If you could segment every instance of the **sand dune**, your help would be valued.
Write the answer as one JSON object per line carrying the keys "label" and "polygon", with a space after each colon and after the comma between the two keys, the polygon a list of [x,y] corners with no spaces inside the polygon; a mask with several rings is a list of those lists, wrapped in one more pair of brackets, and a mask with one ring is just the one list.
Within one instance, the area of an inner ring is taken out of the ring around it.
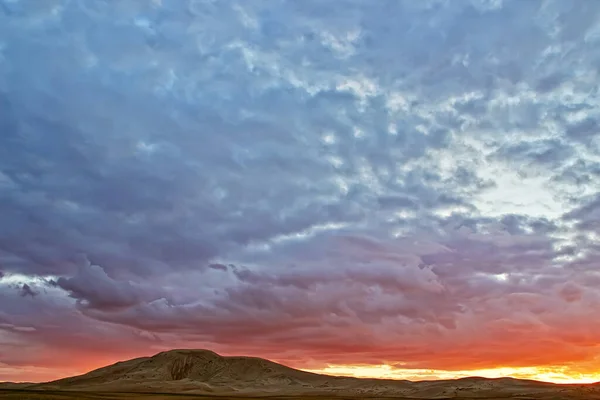
{"label": "sand dune", "polygon": [[300,396],[395,397],[427,399],[460,398],[516,398],[520,399],[555,398],[565,399],[572,398],[600,399],[600,385],[561,385],[508,378],[495,379],[469,378],[455,380],[416,382],[327,376],[301,371],[263,359],[248,357],[224,357],[207,350],[172,350],[148,357],[134,359],[95,370],[86,374],[46,383],[28,385],[25,389],[42,391],[131,392],[148,392],[203,394],[230,396],[263,396],[267,395]]}

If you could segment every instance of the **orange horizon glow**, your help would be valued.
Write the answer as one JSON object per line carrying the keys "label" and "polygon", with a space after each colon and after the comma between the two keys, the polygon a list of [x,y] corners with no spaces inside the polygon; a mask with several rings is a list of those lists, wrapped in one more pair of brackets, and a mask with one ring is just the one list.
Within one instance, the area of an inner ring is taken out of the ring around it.
{"label": "orange horizon glow", "polygon": [[573,373],[560,366],[550,367],[503,367],[484,369],[450,371],[433,369],[407,369],[395,368],[387,364],[379,365],[333,365],[320,369],[302,369],[303,371],[334,376],[345,376],[361,378],[387,379],[416,381],[431,380],[447,380],[471,377],[498,378],[507,378],[524,379],[559,384],[589,384],[600,382],[600,372],[594,373]]}
{"label": "orange horizon glow", "polygon": [[[432,380],[450,380],[470,377],[499,378],[508,377],[518,379],[525,379],[558,384],[589,384],[600,382],[600,372],[575,372],[563,366],[525,367],[502,367],[482,369],[458,370],[422,369],[410,369],[396,368],[388,364],[370,365],[351,365],[331,364],[326,367],[318,369],[298,368],[303,371],[334,376],[343,376],[361,378],[388,379],[417,381]],[[0,363],[0,382],[30,382],[34,383],[45,382],[83,374],[110,364],[104,363],[90,368],[89,364],[84,367],[64,369],[25,366],[13,368]]]}
{"label": "orange horizon glow", "polygon": [[[253,356],[273,361],[299,370],[332,376],[419,381],[430,380],[448,380],[472,377],[482,377],[491,379],[508,377],[518,379],[524,379],[557,384],[588,384],[600,382],[600,371],[597,367],[597,359],[578,360],[563,360],[553,363],[540,364],[532,366],[527,364],[502,366],[501,361],[496,357],[497,366],[486,364],[479,368],[467,357],[461,357],[459,352],[452,352],[456,356],[451,363],[438,363],[437,368],[425,368],[421,365],[406,369],[403,362],[371,362],[364,360],[364,355],[353,357],[347,352],[344,356],[348,362],[333,361],[338,353],[322,354],[319,360],[314,353],[298,353],[293,357],[277,357],[277,352],[270,353],[253,349],[229,349],[210,346],[207,342],[190,347],[198,349],[208,348],[225,357],[238,356]],[[189,348],[184,344],[174,347],[154,346],[151,351],[146,350],[115,353],[109,352],[89,351],[85,353],[76,353],[67,359],[58,356],[57,351],[37,352],[38,362],[34,364],[11,365],[0,362],[0,382],[46,382],[79,375],[119,362],[139,357],[149,357],[163,351],[168,351],[174,348]],[[447,353],[443,358],[452,359]],[[327,357],[334,362],[326,362]],[[555,358],[561,354],[554,353]]]}

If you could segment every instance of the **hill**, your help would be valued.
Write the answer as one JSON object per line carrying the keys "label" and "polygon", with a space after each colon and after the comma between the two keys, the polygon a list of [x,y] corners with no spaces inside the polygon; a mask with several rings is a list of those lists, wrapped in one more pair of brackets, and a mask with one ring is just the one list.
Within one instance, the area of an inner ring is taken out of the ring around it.
{"label": "hill", "polygon": [[149,391],[154,390],[183,392],[234,392],[255,389],[269,390],[273,388],[301,386],[308,382],[324,381],[331,378],[294,369],[264,359],[249,357],[224,357],[207,350],[172,350],[149,357],[138,358],[104,367],[82,375],[31,386],[28,388],[43,389],[64,389],[116,391]]}
{"label": "hill", "polygon": [[454,380],[418,382],[326,376],[298,370],[264,359],[249,357],[225,357],[208,350],[172,350],[149,357],[138,358],[118,363],[92,371],[86,374],[46,383],[28,385],[27,390],[56,391],[148,392],[255,396],[270,395],[303,396],[335,395],[352,397],[389,396],[427,399],[442,398],[541,398],[573,398],[600,399],[600,385],[558,385],[541,382],[508,378],[492,379],[474,377]]}

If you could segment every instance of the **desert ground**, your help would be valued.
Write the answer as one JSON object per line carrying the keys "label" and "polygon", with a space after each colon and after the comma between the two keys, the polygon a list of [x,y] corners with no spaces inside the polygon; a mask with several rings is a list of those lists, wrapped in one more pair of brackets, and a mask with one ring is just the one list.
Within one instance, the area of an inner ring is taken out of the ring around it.
{"label": "desert ground", "polygon": [[[240,396],[224,396],[189,394],[134,393],[100,393],[77,391],[53,391],[43,392],[27,390],[0,389],[0,399],[21,400],[128,400],[136,399],[145,400],[187,400],[198,399],[238,400],[242,399],[247,400],[327,400],[332,399],[339,400],[362,399],[383,400],[387,399],[406,400],[416,400],[417,398],[411,397],[362,397],[334,396]],[[429,398],[438,400],[443,399],[466,400],[480,399],[493,400],[511,399],[516,400],[550,400],[587,399],[591,400],[600,399],[600,395],[592,395],[586,393],[563,395],[555,393],[543,395],[528,395],[480,397],[435,397]],[[420,400],[428,400],[423,398],[418,398]]]}

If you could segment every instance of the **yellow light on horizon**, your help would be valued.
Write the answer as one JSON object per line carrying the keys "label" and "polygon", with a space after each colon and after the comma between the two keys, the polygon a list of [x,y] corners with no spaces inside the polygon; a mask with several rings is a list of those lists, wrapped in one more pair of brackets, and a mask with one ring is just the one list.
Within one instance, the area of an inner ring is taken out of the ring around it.
{"label": "yellow light on horizon", "polygon": [[408,369],[396,368],[386,364],[379,365],[331,365],[322,369],[304,369],[308,372],[338,376],[347,376],[361,378],[391,379],[416,381],[425,380],[437,380],[454,379],[477,376],[477,377],[494,378],[510,377],[520,379],[527,379],[560,384],[582,384],[600,382],[600,373],[577,373],[571,372],[562,367],[519,367],[515,368],[505,367],[486,369],[452,371],[431,369]]}

